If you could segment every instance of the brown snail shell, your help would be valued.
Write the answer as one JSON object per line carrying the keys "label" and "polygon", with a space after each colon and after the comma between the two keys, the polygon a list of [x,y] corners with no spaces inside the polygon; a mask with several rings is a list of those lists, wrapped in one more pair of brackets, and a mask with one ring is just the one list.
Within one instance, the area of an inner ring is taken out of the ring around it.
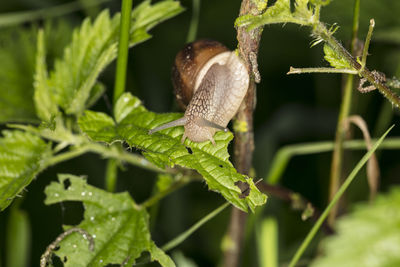
{"label": "brown snail shell", "polygon": [[197,142],[201,142],[209,140],[215,145],[213,137],[214,133],[218,130],[222,130],[227,131],[227,125],[236,113],[247,91],[249,83],[249,74],[244,64],[234,51],[230,51],[223,45],[218,42],[210,40],[200,40],[187,45],[180,51],[176,57],[172,74],[173,82],[178,102],[181,106],[186,108],[184,117],[174,121],[167,123],[149,131],[149,134],[168,128],[177,126],[184,125],[185,132],[182,137],[182,143],[187,136],[191,141]]}
{"label": "brown snail shell", "polygon": [[[183,110],[185,110],[190,101],[199,84],[198,81],[202,79],[205,75],[203,67],[210,59],[223,52],[230,51],[227,47],[217,41],[206,39],[202,39],[197,41],[187,44],[176,56],[172,70],[172,81],[176,98],[178,103]],[[202,69],[203,69],[202,75],[197,76]],[[196,83],[197,82],[197,87],[195,87]]]}

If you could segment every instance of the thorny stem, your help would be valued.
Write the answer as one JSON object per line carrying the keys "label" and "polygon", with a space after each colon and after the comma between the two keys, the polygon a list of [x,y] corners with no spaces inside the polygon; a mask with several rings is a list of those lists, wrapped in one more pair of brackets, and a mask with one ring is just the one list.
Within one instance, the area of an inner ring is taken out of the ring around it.
{"label": "thorny stem", "polygon": [[[251,75],[251,79],[247,93],[237,113],[236,122],[247,127],[239,127],[235,129],[234,158],[235,166],[238,171],[243,174],[248,174],[252,164],[252,158],[254,147],[253,118],[253,112],[255,104],[255,96],[256,86],[254,81],[257,76],[254,71],[254,62],[256,61],[262,29],[258,28],[249,31],[243,27],[237,28],[238,49],[239,55]],[[225,239],[230,246],[224,248],[224,254],[223,265],[227,267],[235,267],[240,265],[240,254],[247,214],[236,208],[232,208],[230,221]],[[263,11],[260,11],[252,0],[242,0],[240,11],[240,16],[248,14],[258,15]]]}
{"label": "thorny stem", "polygon": [[399,96],[394,93],[386,84],[369,70],[365,67],[363,68],[361,64],[336,40],[325,26],[319,21],[315,26],[314,30],[314,34],[320,37],[348,62],[351,66],[351,67],[357,71],[359,75],[363,77],[382,93],[390,102],[398,108],[400,108],[400,100]]}
{"label": "thorny stem", "polygon": [[[329,201],[331,201],[335,195],[339,187],[342,170],[343,148],[343,143],[345,139],[345,126],[344,122],[350,114],[350,109],[352,96],[354,77],[353,75],[347,75],[345,85],[343,89],[343,97],[340,108],[336,131],[334,150],[332,156],[329,190]],[[355,49],[358,31],[359,19],[360,0],[355,0],[354,5],[353,26],[351,44],[351,52],[354,53]],[[328,34],[329,38],[327,42],[330,45],[335,49],[341,49],[345,51],[346,56],[353,59],[353,57],[335,40],[331,34]],[[329,215],[328,222],[330,226],[333,225],[338,210],[338,206],[335,206]],[[320,23],[317,25],[321,25],[322,31],[327,29]],[[357,65],[353,62],[352,67],[359,66],[359,65],[356,61]]]}

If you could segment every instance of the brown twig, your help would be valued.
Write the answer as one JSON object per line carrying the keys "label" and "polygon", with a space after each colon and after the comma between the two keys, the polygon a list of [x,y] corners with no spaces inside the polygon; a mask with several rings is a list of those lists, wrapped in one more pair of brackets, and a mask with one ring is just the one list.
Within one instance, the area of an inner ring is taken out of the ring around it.
{"label": "brown twig", "polygon": [[[311,204],[312,203],[299,194],[294,192],[287,188],[275,185],[271,185],[264,182],[261,182],[256,185],[260,191],[269,195],[269,196],[278,198],[287,202],[291,203],[292,208],[296,210],[302,210],[303,212],[302,219],[305,220],[309,218],[315,222],[316,222],[321,214],[321,212]],[[323,228],[326,234],[333,234],[334,230],[330,227],[326,221],[323,224]],[[312,212],[308,214],[308,211]]]}
{"label": "brown twig", "polygon": [[86,231],[80,228],[75,227],[69,229],[61,234],[47,247],[45,252],[44,253],[41,257],[40,262],[40,266],[42,267],[46,267],[51,261],[51,256],[53,251],[58,247],[59,243],[69,235],[75,232],[81,234],[84,238],[88,240],[89,244],[89,250],[92,251],[94,250],[94,238]]}
{"label": "brown twig", "polygon": [[[234,161],[236,169],[243,174],[248,174],[252,164],[252,156],[254,148],[253,117],[253,112],[255,105],[255,98],[256,86],[255,81],[259,82],[260,78],[257,68],[257,57],[260,39],[262,30],[259,28],[249,31],[244,27],[237,28],[238,49],[239,55],[245,64],[250,74],[251,79],[247,93],[240,107],[236,118],[236,122],[246,126],[235,130],[234,155]],[[236,208],[232,208],[232,211],[227,233],[227,237],[229,246],[224,249],[224,266],[229,267],[235,267],[240,265],[240,256],[241,246],[243,239],[244,228],[247,218],[247,214]],[[249,0],[243,0],[241,5],[240,16],[247,14],[259,15],[262,11],[257,8],[253,1]]]}
{"label": "brown twig", "polygon": [[[367,163],[367,179],[370,191],[370,200],[374,199],[377,193],[379,185],[380,175],[380,171],[378,162],[375,152],[370,158]],[[344,121],[345,125],[344,127],[345,131],[349,132],[350,124],[351,123],[355,124],[362,132],[366,145],[367,149],[370,150],[372,149],[373,143],[372,145],[370,134],[367,125],[365,121],[361,116],[357,115],[350,116]]]}

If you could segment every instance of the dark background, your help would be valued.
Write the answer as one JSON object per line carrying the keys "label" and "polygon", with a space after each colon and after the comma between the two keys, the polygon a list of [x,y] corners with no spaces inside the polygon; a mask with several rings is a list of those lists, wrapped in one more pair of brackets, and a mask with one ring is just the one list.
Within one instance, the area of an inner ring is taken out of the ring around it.
{"label": "dark background", "polygon": [[[321,74],[285,75],[290,67],[328,67],[328,63],[323,60],[322,45],[310,48],[311,40],[309,28],[289,24],[266,26],[263,33],[258,60],[262,80],[257,89],[257,106],[255,112],[255,150],[254,165],[257,177],[266,177],[273,155],[283,145],[334,139],[341,97],[342,77],[337,74]],[[151,31],[153,38],[130,50],[128,71],[127,90],[138,96],[149,110],[159,112],[178,111],[174,98],[170,76],[172,63],[176,54],[185,44],[191,16],[192,1],[182,0],[182,5],[187,9],[184,13],[161,24]],[[28,212],[32,228],[31,266],[37,266],[45,247],[62,231],[61,224],[78,224],[82,216],[83,207],[78,203],[66,203],[62,205],[44,206],[44,187],[56,179],[57,173],[69,173],[88,176],[89,183],[103,188],[105,160],[94,154],[89,154],[48,169],[29,185],[23,199],[22,208]],[[153,237],[157,245],[161,246],[182,232],[225,201],[220,195],[208,191],[206,184],[194,182],[166,197],[160,204],[156,218],[151,218]],[[395,0],[362,0],[361,6],[359,38],[364,40],[370,18],[375,18],[376,26],[367,64],[369,68],[382,71],[389,77],[399,75],[400,15],[400,2]],[[293,157],[285,171],[280,184],[304,196],[321,210],[326,206],[327,200],[331,153]],[[217,40],[233,49],[237,46],[236,33],[233,25],[240,9],[240,1],[226,0],[213,1],[203,0],[201,4],[198,38],[209,38]],[[229,218],[230,211],[226,210],[197,231],[176,249],[195,261],[198,266],[214,266],[222,261],[221,243]],[[310,221],[301,221],[300,212],[293,211],[288,204],[270,196],[262,216],[277,216],[279,226],[280,262],[287,262],[310,228]],[[391,105],[377,92],[364,94],[354,91],[351,113],[361,115],[366,121],[373,137],[380,136],[390,125],[399,121],[398,112],[394,110],[383,118],[379,115],[384,105]],[[119,173],[117,191],[128,190],[137,203],[143,202],[151,194],[157,174],[127,165]],[[353,1],[335,0],[327,7],[322,9],[321,20],[329,24],[337,23],[340,27],[335,36],[345,45],[349,43],[352,20]],[[391,185],[399,183],[400,166],[397,160],[399,153],[395,151],[385,151],[378,156],[382,174],[381,191],[386,191]],[[0,2],[0,13],[14,12],[48,7],[67,2],[50,0],[16,0]],[[85,16],[92,16],[105,7],[116,13],[120,8],[120,1],[111,1],[94,8],[86,9],[52,20],[56,22],[61,20],[76,28]],[[368,199],[368,190],[363,170],[349,189],[346,197],[347,203]],[[250,232],[246,236],[242,266],[257,266],[256,246],[254,232]],[[112,100],[115,64],[111,64],[99,78],[107,85],[107,97]],[[6,223],[9,210],[0,214],[0,235],[1,257],[4,262]],[[349,172],[364,153],[364,151],[345,153],[345,175]],[[92,109],[111,113],[102,97]],[[13,27],[0,28],[0,35],[12,35]],[[396,126],[389,136],[399,136],[400,130]],[[383,126],[377,127],[382,118],[388,120]],[[355,129],[353,137],[361,138],[359,131]],[[305,258],[310,258],[315,252],[311,250]],[[29,28],[32,24],[28,23],[19,27]]]}

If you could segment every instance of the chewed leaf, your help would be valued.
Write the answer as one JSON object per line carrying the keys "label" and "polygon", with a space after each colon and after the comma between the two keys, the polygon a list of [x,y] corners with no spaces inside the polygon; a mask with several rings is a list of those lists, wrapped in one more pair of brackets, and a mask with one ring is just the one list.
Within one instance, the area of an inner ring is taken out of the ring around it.
{"label": "chewed leaf", "polygon": [[83,178],[65,174],[66,175],[59,175],[58,182],[53,182],[45,189],[46,197],[45,204],[52,204],[64,201],[82,201],[85,208],[84,219],[77,227],[86,230],[94,239],[94,251],[89,251],[88,242],[80,234],[72,234],[66,237],[60,244],[60,249],[54,253],[62,259],[67,259],[64,263],[64,267],[97,266],[105,266],[109,264],[120,264],[124,263],[127,266],[132,266],[137,258],[144,252],[149,252],[152,259],[157,261],[163,266],[175,266],[170,257],[157,247],[151,239],[149,230],[148,215],[145,209],[139,207],[127,193],[110,193],[87,184]]}
{"label": "chewed leaf", "polygon": [[[197,143],[186,140],[184,144],[180,142],[183,132],[183,127],[176,127],[168,129],[149,135],[148,131],[160,125],[183,116],[179,114],[158,114],[147,111],[141,104],[139,100],[126,92],[119,100],[115,109],[116,119],[120,123],[114,123],[110,117],[103,113],[88,111],[79,120],[79,124],[82,130],[94,141],[111,143],[117,141],[125,141],[131,146],[140,149],[146,158],[160,167],[179,165],[180,166],[197,170],[205,179],[210,190],[218,191],[230,202],[242,210],[247,211],[248,207],[252,210],[266,202],[266,196],[258,191],[252,180],[246,176],[239,174],[230,162],[227,147],[233,136],[231,132],[217,132],[215,136],[216,147],[209,142]],[[250,191],[248,195],[243,197],[241,189],[237,186],[238,182],[248,184]]]}
{"label": "chewed leaf", "polygon": [[351,65],[350,65],[346,59],[339,55],[339,53],[336,53],[334,49],[332,49],[329,45],[325,44],[323,49],[325,54],[324,59],[329,62],[332,67],[339,69],[352,69]]}
{"label": "chewed leaf", "polygon": [[323,255],[313,262],[312,267],[355,266],[368,266],[372,267],[391,266],[398,266],[400,262],[400,231],[400,188],[395,186],[389,194],[378,196],[374,202],[372,203],[358,205],[354,211],[338,220],[337,225],[337,234],[328,238],[322,243]]}
{"label": "chewed leaf", "polygon": [[0,209],[4,210],[21,191],[34,179],[41,169],[42,165],[50,155],[51,147],[38,137],[29,133],[18,131],[3,131],[3,137],[0,138]]}

